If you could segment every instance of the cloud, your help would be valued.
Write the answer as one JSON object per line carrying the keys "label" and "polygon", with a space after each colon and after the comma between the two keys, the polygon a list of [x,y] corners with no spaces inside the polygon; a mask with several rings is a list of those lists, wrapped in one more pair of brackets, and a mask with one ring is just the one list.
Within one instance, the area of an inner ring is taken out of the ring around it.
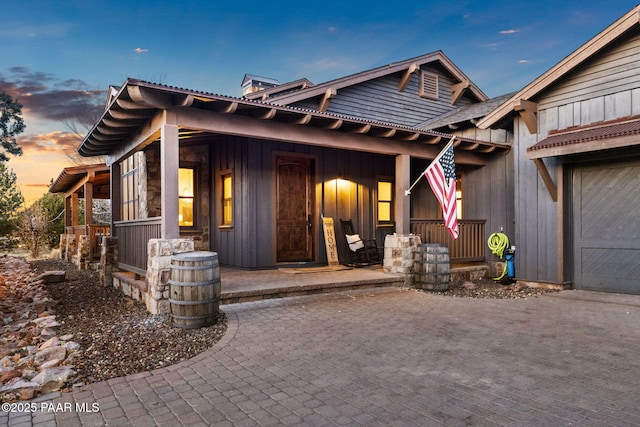
{"label": "cloud", "polygon": [[514,34],[520,32],[520,30],[514,29],[511,29],[507,30],[503,30],[498,33],[500,34]]}
{"label": "cloud", "polygon": [[137,48],[133,50],[137,53],[144,53],[149,52],[149,49],[145,49],[138,47]]}
{"label": "cloud", "polygon": [[498,43],[492,43],[484,44],[481,46],[490,50],[497,50],[497,48],[504,44],[502,43],[496,42]]}
{"label": "cloud", "polygon": [[24,116],[33,116],[37,118],[56,121],[87,123],[96,121],[104,107],[105,91],[89,89],[88,85],[80,79],[74,79],[60,80],[51,74],[31,70],[26,67],[13,67],[8,69],[10,75],[6,77],[0,73],[0,91],[8,94],[23,105],[22,111]]}
{"label": "cloud", "polygon": [[530,63],[532,61],[525,59],[520,59],[522,60],[517,61],[522,64],[526,63]]}
{"label": "cloud", "polygon": [[55,131],[46,134],[30,135],[21,136],[17,138],[18,145],[23,149],[24,155],[37,153],[42,154],[47,152],[56,153],[75,153],[81,141],[81,136],[68,132]]}

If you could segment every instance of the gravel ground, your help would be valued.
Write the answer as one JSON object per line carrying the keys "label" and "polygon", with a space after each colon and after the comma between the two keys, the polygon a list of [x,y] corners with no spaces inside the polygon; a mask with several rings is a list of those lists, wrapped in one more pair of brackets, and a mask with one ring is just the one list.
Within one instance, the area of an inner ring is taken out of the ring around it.
{"label": "gravel ground", "polygon": [[430,291],[423,291],[447,296],[456,297],[492,299],[517,299],[535,297],[545,294],[559,291],[557,289],[537,288],[532,288],[512,283],[502,284],[501,282],[490,279],[484,279],[476,282],[462,281],[450,283],[447,291],[434,292]]}
{"label": "gravel ground", "polygon": [[31,268],[39,273],[50,270],[66,270],[66,282],[47,284],[47,290],[51,298],[60,302],[55,307],[56,318],[62,325],[57,328],[58,335],[73,334],[73,340],[81,344],[83,354],[74,363],[77,373],[69,387],[75,387],[94,382],[146,371],[173,364],[186,360],[206,350],[221,339],[227,328],[226,318],[221,310],[217,324],[208,327],[196,329],[173,328],[170,324],[170,315],[150,315],[142,303],[131,300],[115,289],[100,286],[98,273],[94,271],[79,271],[75,265],[57,259],[30,260]]}

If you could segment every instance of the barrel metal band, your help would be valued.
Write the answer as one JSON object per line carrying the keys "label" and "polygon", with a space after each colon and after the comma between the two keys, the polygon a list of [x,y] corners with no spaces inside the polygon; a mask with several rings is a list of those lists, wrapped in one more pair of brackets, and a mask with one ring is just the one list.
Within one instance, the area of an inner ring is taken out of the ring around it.
{"label": "barrel metal band", "polygon": [[170,304],[181,305],[197,305],[213,303],[219,302],[219,298],[216,298],[212,299],[193,301],[185,301],[179,300],[169,299]]}
{"label": "barrel metal band", "polygon": [[189,320],[204,319],[215,317],[219,316],[216,314],[203,315],[193,316],[185,316],[172,314],[173,319]]}
{"label": "barrel metal band", "polygon": [[190,271],[197,270],[204,270],[215,269],[213,268],[218,266],[210,265],[203,265],[191,266],[173,265],[172,263],[171,268],[177,270],[186,270]]}
{"label": "barrel metal band", "polygon": [[220,279],[213,279],[208,281],[190,282],[178,282],[171,280],[168,281],[168,284],[176,286],[201,286],[211,284],[215,284],[220,282]]}

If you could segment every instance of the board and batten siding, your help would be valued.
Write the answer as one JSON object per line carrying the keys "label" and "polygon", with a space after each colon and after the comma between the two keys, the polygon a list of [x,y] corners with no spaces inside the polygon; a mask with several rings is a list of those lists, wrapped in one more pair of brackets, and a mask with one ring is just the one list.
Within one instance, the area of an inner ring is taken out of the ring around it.
{"label": "board and batten siding", "polygon": [[[559,267],[558,246],[558,216],[559,206],[553,202],[532,161],[526,158],[526,149],[547,137],[550,131],[585,125],[640,114],[640,35],[635,35],[618,42],[572,72],[540,94],[535,100],[538,104],[538,134],[531,135],[520,118],[514,121],[514,147],[515,211],[517,220],[515,228],[516,258],[516,276],[526,280],[558,282],[572,280],[571,262],[566,247],[570,242],[563,242],[564,265]],[[571,169],[567,167],[561,171],[562,176],[558,182],[558,172],[561,165],[559,158],[544,158],[544,163],[559,189],[569,187],[567,175]],[[565,203],[570,194],[568,188],[558,192],[566,198],[557,203]],[[571,226],[568,220],[571,213],[566,211],[564,222],[565,229]],[[563,269],[559,278],[559,268]],[[568,236],[566,229],[563,235]]]}
{"label": "board and batten siding", "polygon": [[544,92],[538,101],[539,111],[543,111],[550,125],[547,130],[561,129],[640,114],[640,74],[639,70],[640,58],[640,35],[635,35],[619,43],[594,57],[590,62],[571,73],[560,82]]}
{"label": "board and batten siding", "polygon": [[[271,267],[275,265],[274,205],[275,201],[274,158],[279,155],[308,157],[314,160],[315,203],[313,224],[314,230],[314,260],[320,262],[327,262],[321,222],[321,215],[333,218],[336,224],[336,234],[339,234],[339,219],[352,219],[356,230],[365,237],[374,237],[377,231],[375,221],[375,190],[378,176],[394,176],[395,160],[389,156],[280,142],[228,136],[219,138],[211,144],[213,200],[212,250],[218,252],[221,264],[248,268]],[[233,170],[234,212],[234,225],[230,228],[220,228],[221,202],[219,198],[220,172]]]}
{"label": "board and batten siding", "polygon": [[[486,220],[485,229],[485,242],[493,232],[503,231],[512,240],[514,235],[513,177],[513,157],[509,153],[494,156],[489,159],[487,165],[480,167],[457,166],[457,171],[462,177],[462,218],[472,220]],[[433,219],[442,217],[438,203],[426,179],[422,179],[412,190],[411,199],[411,218]],[[428,165],[430,161],[412,159],[412,176],[418,177]],[[494,259],[488,246],[484,245],[486,259]]]}
{"label": "board and batten siding", "polygon": [[[429,119],[434,118],[460,107],[471,104],[471,101],[463,96],[455,105],[451,105],[452,86],[455,82],[451,80],[450,76],[433,68],[427,68],[427,72],[438,74],[439,100],[434,100],[418,96],[419,72],[414,72],[407,86],[402,93],[398,89],[401,74],[394,74],[367,81],[337,90],[337,94],[330,102],[327,112],[387,123],[392,123],[412,127]],[[294,104],[295,107],[314,109],[318,108],[317,99],[302,101]]]}

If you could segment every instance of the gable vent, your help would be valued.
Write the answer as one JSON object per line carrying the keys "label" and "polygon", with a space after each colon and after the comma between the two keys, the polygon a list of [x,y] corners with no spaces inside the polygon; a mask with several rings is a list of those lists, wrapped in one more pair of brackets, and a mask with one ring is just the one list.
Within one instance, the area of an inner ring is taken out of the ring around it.
{"label": "gable vent", "polygon": [[422,97],[431,99],[438,100],[438,74],[430,73],[422,71],[420,74],[419,96]]}

